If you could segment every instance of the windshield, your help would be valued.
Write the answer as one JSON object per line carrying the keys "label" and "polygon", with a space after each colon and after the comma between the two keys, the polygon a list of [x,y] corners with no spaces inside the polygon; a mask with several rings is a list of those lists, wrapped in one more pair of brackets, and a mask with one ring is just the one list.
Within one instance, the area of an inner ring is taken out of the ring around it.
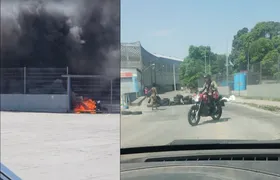
{"label": "windshield", "polygon": [[122,0],[121,5],[121,108],[121,148],[132,147],[166,145],[177,140],[192,140],[199,143],[203,140],[271,140],[280,139],[280,25],[279,1],[271,1],[265,4],[257,1],[178,1],[174,3],[156,0],[150,1],[138,1]]}

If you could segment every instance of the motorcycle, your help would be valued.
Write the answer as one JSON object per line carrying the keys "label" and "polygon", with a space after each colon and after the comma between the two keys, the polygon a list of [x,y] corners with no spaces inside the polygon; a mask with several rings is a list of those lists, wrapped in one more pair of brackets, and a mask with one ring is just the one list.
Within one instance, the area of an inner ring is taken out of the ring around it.
{"label": "motorcycle", "polygon": [[104,111],[108,111],[108,109],[102,105],[100,100],[99,100],[97,101],[96,102],[96,113],[103,113]]}
{"label": "motorcycle", "polygon": [[211,116],[213,120],[219,120],[222,114],[222,107],[224,107],[227,100],[218,94],[218,92],[214,92],[213,95],[213,100],[214,108],[212,104],[212,107],[209,101],[209,97],[207,93],[196,94],[193,98],[194,104],[195,105],[192,105],[188,113],[188,121],[191,126],[197,126],[200,120],[200,117],[204,117]]}

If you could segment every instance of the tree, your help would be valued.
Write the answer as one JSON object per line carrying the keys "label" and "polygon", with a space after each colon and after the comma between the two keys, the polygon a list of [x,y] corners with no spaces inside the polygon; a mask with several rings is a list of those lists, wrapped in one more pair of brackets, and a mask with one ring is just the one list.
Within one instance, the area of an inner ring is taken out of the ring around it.
{"label": "tree", "polygon": [[[211,47],[207,46],[190,46],[189,49],[189,54],[184,60],[180,67],[180,79],[183,84],[190,88],[197,88],[198,84],[198,79],[200,79],[205,72],[205,66],[206,68],[206,73],[209,74],[216,74],[220,72],[225,72],[225,64],[226,56],[213,53],[211,50]],[[206,65],[205,62],[205,56],[206,58]]]}
{"label": "tree", "polygon": [[228,59],[235,63],[234,70],[237,72],[241,70],[246,70],[247,68],[248,60],[250,65],[255,64],[262,64],[263,75],[275,75],[279,70],[276,71],[275,66],[276,68],[275,62],[277,65],[277,57],[280,52],[280,22],[267,21],[269,22],[259,22],[253,27],[251,31],[248,30],[248,28],[244,28],[240,29],[234,37],[232,44],[232,51]]}
{"label": "tree", "polygon": [[203,72],[203,67],[201,63],[201,62],[196,59],[188,57],[184,59],[183,63],[181,63],[180,70],[180,75],[179,73],[180,79],[184,85],[185,85],[189,88],[197,88],[197,81],[202,74]]}
{"label": "tree", "polygon": [[238,31],[236,35],[234,37],[232,44],[232,51],[230,57],[229,55],[229,60],[235,64],[235,69],[239,68],[243,68],[244,64],[245,61],[246,63],[247,53],[245,52],[249,51],[244,47],[246,46],[245,44],[246,40],[252,39],[251,38],[248,33],[249,33],[249,29],[247,28],[242,28],[242,29]]}
{"label": "tree", "polygon": [[262,65],[262,69],[263,73],[269,76],[274,76],[278,73],[280,72],[279,69],[279,62],[280,54],[276,49],[274,50],[273,50],[266,54],[266,55],[263,59],[261,63]]}
{"label": "tree", "polygon": [[[239,30],[233,39],[232,44],[232,50],[230,55],[228,59],[234,64],[232,68],[229,68],[229,73],[235,72],[239,72],[241,70],[247,70],[248,66],[248,60],[251,65],[254,64],[258,64],[262,66],[262,71],[263,75],[278,77],[278,75],[280,79],[280,64],[279,66],[280,58],[280,22],[268,21],[270,22],[260,22],[256,24],[254,28],[250,31],[245,27]],[[218,74],[225,78],[226,72],[226,55],[213,53],[210,46],[193,46],[193,45],[189,47],[189,54],[181,65],[180,70],[180,79],[184,85],[186,85],[189,87],[197,87],[198,81],[201,75],[205,73],[205,65],[206,67],[206,72],[214,75]],[[205,62],[205,56],[206,58],[206,65]]]}

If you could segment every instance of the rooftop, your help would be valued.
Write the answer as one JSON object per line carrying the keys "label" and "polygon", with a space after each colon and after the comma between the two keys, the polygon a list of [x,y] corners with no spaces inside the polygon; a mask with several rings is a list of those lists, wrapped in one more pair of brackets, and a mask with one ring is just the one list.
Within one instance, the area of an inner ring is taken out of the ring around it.
{"label": "rooftop", "polygon": [[183,59],[175,57],[167,56],[155,53],[152,54],[157,57],[169,59],[179,61],[183,61]]}
{"label": "rooftop", "polygon": [[[131,47],[132,48],[128,51],[134,52],[135,54],[135,51],[140,51],[136,49],[132,49],[136,47],[142,47],[144,49],[141,45],[140,41],[136,41],[138,42],[123,43],[121,43],[121,46]],[[168,56],[155,53],[149,53],[152,55],[159,58],[163,58],[171,60],[178,61],[182,62],[183,60],[183,59],[175,57]]]}

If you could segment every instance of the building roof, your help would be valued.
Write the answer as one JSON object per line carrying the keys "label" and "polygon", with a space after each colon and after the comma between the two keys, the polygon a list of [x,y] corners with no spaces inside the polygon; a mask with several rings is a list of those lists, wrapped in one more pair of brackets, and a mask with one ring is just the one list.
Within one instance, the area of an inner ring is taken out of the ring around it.
{"label": "building roof", "polygon": [[140,47],[141,45],[141,44],[138,40],[137,42],[123,43],[121,43],[121,46],[136,46]]}
{"label": "building roof", "polygon": [[[162,55],[155,53],[151,53],[144,49],[141,44],[140,41],[136,41],[138,42],[122,43],[121,44],[122,50],[126,50],[126,55],[127,53],[131,54],[138,55],[136,54],[140,55],[141,48],[145,50],[148,53],[154,56],[159,58],[163,58],[169,60],[177,61],[182,62],[183,60],[183,59],[175,57],[168,56]],[[122,49],[125,47],[127,47],[126,49]]]}
{"label": "building roof", "polygon": [[168,56],[162,55],[156,53],[152,53],[153,55],[160,58],[164,58],[173,60],[178,61],[183,61],[183,59],[175,57]]}

